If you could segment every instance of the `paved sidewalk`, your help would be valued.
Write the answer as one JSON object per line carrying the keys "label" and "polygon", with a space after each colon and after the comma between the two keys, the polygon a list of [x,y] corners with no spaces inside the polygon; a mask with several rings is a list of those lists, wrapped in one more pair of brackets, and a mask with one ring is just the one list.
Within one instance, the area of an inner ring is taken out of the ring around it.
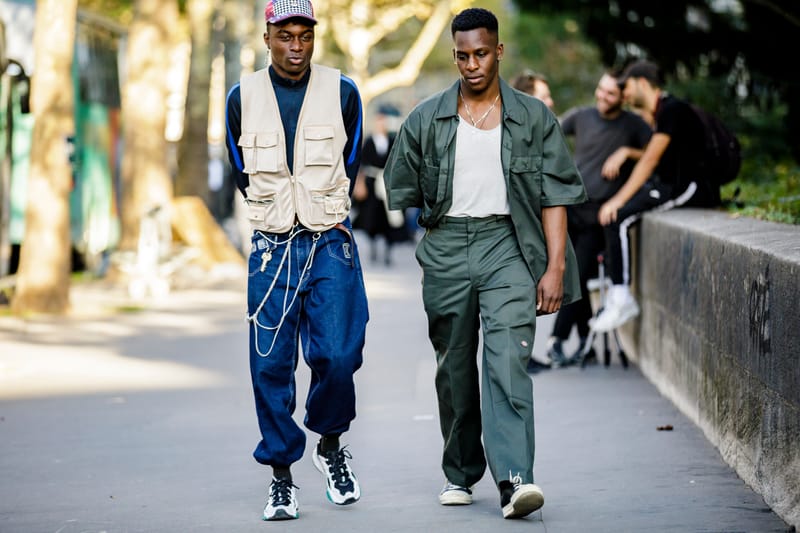
{"label": "paved sidewalk", "polygon": [[[74,288],[75,318],[40,318],[26,322],[0,316],[0,532],[260,532],[267,531],[396,532],[414,531],[681,532],[784,532],[790,529],[722,461],[700,432],[648,383],[634,366],[624,371],[618,364],[551,370],[534,375],[537,426],[536,479],[545,492],[545,508],[523,520],[507,521],[501,518],[498,495],[488,474],[476,487],[476,501],[471,507],[440,507],[436,497],[444,481],[439,466],[441,445],[433,386],[434,365],[419,292],[419,275],[410,245],[397,248],[394,268],[365,264],[371,315],[364,366],[357,374],[359,416],[344,438],[354,456],[352,464],[362,484],[362,501],[340,509],[325,500],[323,482],[307,454],[293,469],[299,495],[301,520],[269,524],[260,521],[269,473],[250,457],[258,438],[247,365],[247,328],[244,318],[244,277],[206,289],[181,290],[141,311],[107,313],[128,303],[124,294],[99,286]],[[309,373],[302,362],[298,374],[300,420]],[[542,319],[535,350],[542,350],[551,318]]]}

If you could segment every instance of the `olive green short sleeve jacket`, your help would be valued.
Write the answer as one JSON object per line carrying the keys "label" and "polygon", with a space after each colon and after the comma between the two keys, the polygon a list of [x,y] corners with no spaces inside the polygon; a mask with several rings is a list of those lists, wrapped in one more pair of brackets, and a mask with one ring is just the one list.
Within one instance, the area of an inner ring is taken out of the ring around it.
{"label": "olive green short sleeve jacket", "polygon": [[[503,104],[502,133],[502,161],[512,219],[521,251],[535,280],[539,280],[545,271],[547,263],[547,253],[541,218],[541,208],[583,203],[587,198],[582,180],[567,146],[556,118],[541,101],[513,89],[501,79],[500,87]],[[421,208],[419,223],[426,228],[435,227],[451,206],[456,133],[459,119],[457,108],[458,81],[448,89],[430,97],[414,108],[402,125],[389,156],[384,175],[390,209]],[[563,305],[580,299],[579,277],[573,248],[568,238],[567,247]]]}

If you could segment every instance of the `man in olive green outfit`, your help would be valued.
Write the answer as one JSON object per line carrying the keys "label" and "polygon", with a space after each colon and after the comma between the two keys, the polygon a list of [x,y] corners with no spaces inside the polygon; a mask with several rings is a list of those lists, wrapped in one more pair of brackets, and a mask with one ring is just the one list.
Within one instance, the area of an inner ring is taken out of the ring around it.
{"label": "man in olive green outfit", "polygon": [[[401,128],[384,171],[390,209],[421,208],[419,222],[427,231],[417,247],[416,257],[423,270],[423,299],[438,364],[436,380],[441,428],[444,440],[443,468],[447,481],[438,498],[443,505],[472,504],[472,486],[483,476],[487,463],[499,490],[504,518],[524,517],[544,505],[544,495],[533,479],[534,434],[532,382],[525,369],[534,341],[536,314],[552,313],[580,296],[574,253],[567,238],[565,205],[585,202],[585,191],[555,117],[541,101],[514,90],[499,77],[498,69],[503,53],[496,16],[484,9],[473,8],[462,11],[452,20],[453,56],[461,77],[452,87],[423,101],[411,112]],[[476,362],[480,324],[483,332],[482,389]]]}

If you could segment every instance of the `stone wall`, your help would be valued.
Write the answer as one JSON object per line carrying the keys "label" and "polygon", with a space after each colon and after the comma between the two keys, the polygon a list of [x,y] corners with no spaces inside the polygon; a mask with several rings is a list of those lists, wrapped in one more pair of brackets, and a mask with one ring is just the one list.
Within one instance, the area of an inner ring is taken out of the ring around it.
{"label": "stone wall", "polygon": [[624,329],[627,347],[646,376],[705,432],[724,458],[779,516],[800,530],[800,227],[763,222],[709,210],[678,209],[645,216],[635,235],[636,257],[635,289],[642,308],[639,320]]}

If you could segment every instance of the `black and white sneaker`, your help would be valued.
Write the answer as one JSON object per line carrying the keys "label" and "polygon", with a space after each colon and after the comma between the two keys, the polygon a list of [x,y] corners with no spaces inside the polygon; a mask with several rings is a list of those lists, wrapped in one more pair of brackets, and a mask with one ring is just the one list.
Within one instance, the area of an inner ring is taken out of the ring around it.
{"label": "black and white sneaker", "polygon": [[472,488],[457,485],[448,481],[442,490],[439,495],[439,501],[441,505],[449,506],[456,505],[468,505],[473,503]]}
{"label": "black and white sneaker", "polygon": [[542,507],[544,503],[544,498],[542,490],[536,484],[523,484],[521,478],[518,474],[517,476],[510,477],[511,486],[503,490],[501,496],[501,504],[503,517],[507,519],[519,518],[526,516]]}
{"label": "black and white sneaker", "polygon": [[328,452],[321,452],[319,442],[313,452],[312,459],[315,466],[325,477],[327,498],[333,503],[339,505],[346,505],[354,503],[360,499],[360,488],[357,478],[350,468],[347,459],[352,459],[350,452],[343,447],[336,451]]}
{"label": "black and white sneaker", "polygon": [[298,519],[298,506],[296,496],[296,487],[289,478],[273,478],[269,488],[269,493],[268,500],[263,512],[263,520],[270,521]]}

